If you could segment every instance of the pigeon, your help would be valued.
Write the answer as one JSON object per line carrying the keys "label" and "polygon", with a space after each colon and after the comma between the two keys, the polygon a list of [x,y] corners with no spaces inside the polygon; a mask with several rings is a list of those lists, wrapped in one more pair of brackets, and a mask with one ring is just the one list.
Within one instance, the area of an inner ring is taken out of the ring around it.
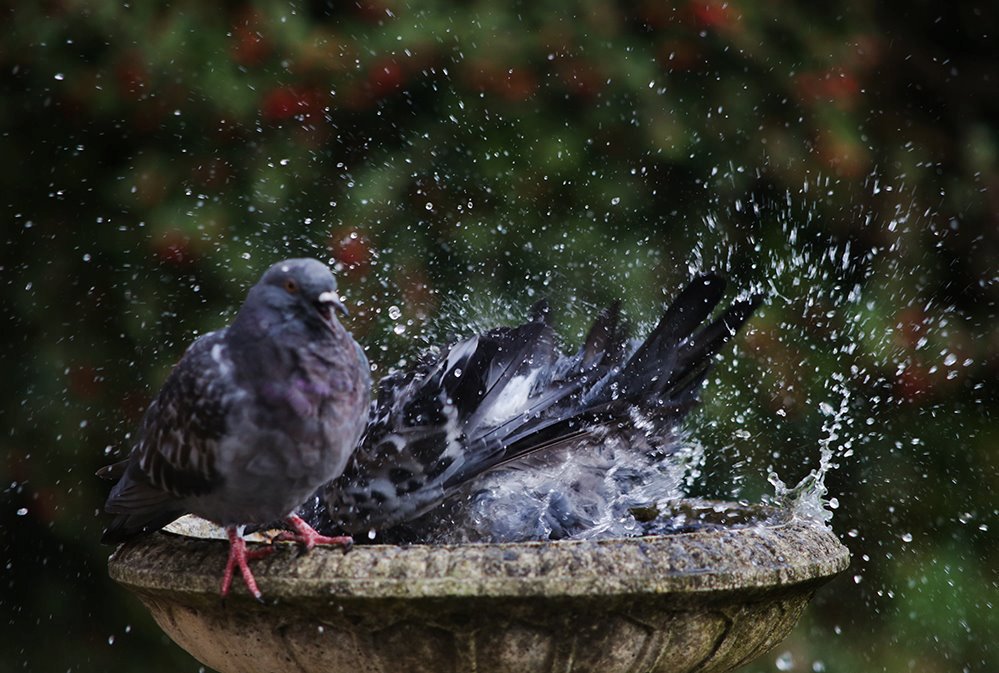
{"label": "pigeon", "polygon": [[626,516],[664,477],[669,455],[676,450],[676,428],[696,402],[699,390],[721,348],[737,333],[763,299],[759,294],[736,300],[714,320],[706,323],[724,294],[725,281],[713,273],[696,277],[676,298],[645,340],[631,339],[621,321],[619,301],[599,313],[576,354],[563,354],[553,328],[547,303],[536,304],[526,324],[492,329],[425,354],[412,370],[395,372],[380,380],[367,431],[343,473],[324,487],[299,510],[317,530],[343,532],[394,543],[493,541],[572,537],[595,527],[601,518]]}
{"label": "pigeon", "polygon": [[363,350],[336,318],[334,310],[347,315],[330,268],[315,259],[291,259],[272,265],[252,288],[230,326],[198,337],[185,352],[144,414],[134,445],[127,459],[102,469],[98,475],[116,480],[104,509],[115,516],[101,538],[112,545],[158,529],[189,512],[224,526],[231,546],[220,593],[227,596],[235,569],[239,570],[250,593],[260,601],[261,594],[247,561],[269,554],[274,546],[248,552],[243,535],[244,526],[282,519],[292,528],[276,539],[295,541],[308,550],[318,543],[351,547],[350,536],[321,536],[294,512],[321,485],[340,476],[366,427],[370,400],[370,369]]}

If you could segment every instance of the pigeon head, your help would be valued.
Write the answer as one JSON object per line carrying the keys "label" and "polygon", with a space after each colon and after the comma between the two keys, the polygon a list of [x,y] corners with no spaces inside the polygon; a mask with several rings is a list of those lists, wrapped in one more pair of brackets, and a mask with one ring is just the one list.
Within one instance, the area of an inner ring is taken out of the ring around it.
{"label": "pigeon head", "polygon": [[270,267],[251,291],[247,301],[257,308],[265,308],[268,312],[277,313],[285,319],[300,319],[307,323],[329,323],[333,318],[334,309],[346,315],[348,311],[338,296],[336,280],[328,267],[316,259],[302,258],[281,261]]}

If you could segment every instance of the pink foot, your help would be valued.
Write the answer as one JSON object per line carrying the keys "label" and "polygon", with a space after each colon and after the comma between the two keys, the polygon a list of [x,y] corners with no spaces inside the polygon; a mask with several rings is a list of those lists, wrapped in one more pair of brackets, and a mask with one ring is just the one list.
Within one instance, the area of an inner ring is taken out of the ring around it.
{"label": "pink foot", "polygon": [[310,550],[317,545],[333,545],[342,546],[344,554],[352,548],[353,542],[351,536],[338,536],[332,537],[321,535],[298,516],[293,514],[287,518],[287,522],[294,528],[295,532],[283,532],[276,537],[274,541],[293,541],[302,546],[305,551]]}
{"label": "pink foot", "polygon": [[243,579],[249,591],[258,601],[262,600],[262,595],[248,566],[248,562],[268,555],[275,550],[271,547],[265,547],[248,552],[245,540],[238,534],[236,526],[230,526],[226,528],[230,544],[229,555],[222,582],[220,595],[225,598],[230,590],[235,568],[238,566]]}

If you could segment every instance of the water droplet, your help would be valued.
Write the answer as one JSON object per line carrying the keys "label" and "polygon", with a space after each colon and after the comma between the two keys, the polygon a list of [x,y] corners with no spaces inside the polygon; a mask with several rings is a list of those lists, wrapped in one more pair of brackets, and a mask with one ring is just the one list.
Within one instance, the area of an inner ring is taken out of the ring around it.
{"label": "water droplet", "polygon": [[54,75],[54,79],[59,81],[63,81],[65,79],[65,75],[62,73],[57,73]]}
{"label": "water droplet", "polygon": [[433,209],[433,205],[431,202],[427,202],[425,206],[426,210],[428,211],[432,211]]}
{"label": "water droplet", "polygon": [[615,206],[619,204],[621,200],[620,197],[615,197],[611,199],[611,204]]}
{"label": "water droplet", "polygon": [[901,537],[902,541],[907,543],[912,541],[913,537],[911,533],[905,533],[901,535]]}
{"label": "water droplet", "polygon": [[776,668],[781,671],[788,671],[793,669],[794,665],[794,661],[791,652],[785,651],[778,656],[775,662]]}
{"label": "water droplet", "polygon": [[107,640],[107,641],[109,645],[113,645],[115,641],[115,639],[114,635],[110,635]]}
{"label": "water droplet", "polygon": [[19,516],[23,516],[27,515],[28,511],[28,509],[24,507],[22,507],[15,512]]}
{"label": "water droplet", "polygon": [[405,333],[406,329],[405,324],[400,323],[393,326],[393,332],[397,335],[401,335]]}
{"label": "water droplet", "polygon": [[397,305],[393,305],[389,307],[388,312],[389,317],[393,320],[398,320],[401,316],[401,310]]}

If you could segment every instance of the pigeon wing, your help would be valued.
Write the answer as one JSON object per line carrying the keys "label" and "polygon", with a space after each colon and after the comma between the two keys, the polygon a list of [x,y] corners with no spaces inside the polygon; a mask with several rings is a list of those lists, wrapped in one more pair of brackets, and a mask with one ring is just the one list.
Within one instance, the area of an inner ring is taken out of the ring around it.
{"label": "pigeon wing", "polygon": [[511,388],[524,389],[513,397],[526,396],[535,370],[550,363],[554,357],[554,333],[544,321],[540,308],[532,321],[514,328],[499,328],[467,338],[429,358],[415,371],[383,378],[367,431],[344,474],[327,487],[325,506],[334,524],[357,534],[365,527],[382,528],[415,516],[443,500],[455,475],[466,471],[465,461],[471,458],[466,447],[468,435],[495,414],[504,415]]}
{"label": "pigeon wing", "polygon": [[[162,525],[184,513],[183,498],[208,493],[222,481],[216,469],[217,452],[227,429],[228,417],[233,404],[243,393],[234,383],[224,341],[224,329],[203,336],[193,343],[176,366],[142,418],[138,440],[125,464],[122,476],[113,488],[104,509],[118,515],[103,537],[105,542],[115,542]],[[99,475],[112,476],[123,471],[119,463],[100,470]]]}

